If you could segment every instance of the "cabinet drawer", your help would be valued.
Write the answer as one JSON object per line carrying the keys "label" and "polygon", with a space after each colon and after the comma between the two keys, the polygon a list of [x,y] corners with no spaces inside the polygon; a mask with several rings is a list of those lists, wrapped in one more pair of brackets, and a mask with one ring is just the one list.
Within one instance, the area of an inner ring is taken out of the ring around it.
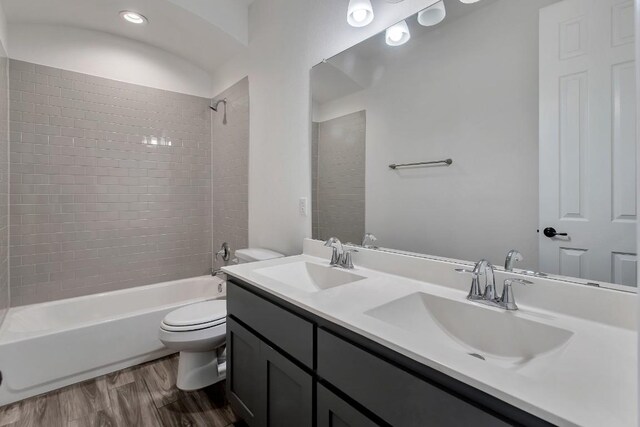
{"label": "cabinet drawer", "polygon": [[313,368],[314,335],[313,324],[294,314],[248,291],[229,281],[227,292],[227,313],[235,317],[294,358],[309,368]]}
{"label": "cabinet drawer", "polygon": [[435,426],[442,427],[468,425],[494,427],[510,425],[504,421],[429,383],[326,331],[319,329],[317,346],[318,350],[317,369],[318,375],[367,408],[389,424],[399,427],[408,426]]}

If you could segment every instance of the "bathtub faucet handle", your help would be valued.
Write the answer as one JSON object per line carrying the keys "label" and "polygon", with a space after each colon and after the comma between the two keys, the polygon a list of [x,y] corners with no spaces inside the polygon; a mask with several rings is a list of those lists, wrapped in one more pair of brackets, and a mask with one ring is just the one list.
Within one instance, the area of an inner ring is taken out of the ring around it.
{"label": "bathtub faucet handle", "polygon": [[215,259],[217,262],[219,255],[224,262],[230,261],[229,260],[231,256],[231,252],[229,244],[225,242],[221,245],[221,249],[217,252],[215,254]]}

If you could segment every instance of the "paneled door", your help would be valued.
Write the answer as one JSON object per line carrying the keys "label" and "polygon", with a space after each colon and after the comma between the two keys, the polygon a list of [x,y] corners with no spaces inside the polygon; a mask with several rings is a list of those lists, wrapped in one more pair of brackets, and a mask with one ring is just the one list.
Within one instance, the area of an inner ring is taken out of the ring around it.
{"label": "paneled door", "polygon": [[632,0],[565,0],[541,9],[539,48],[540,83],[539,232],[540,271],[583,278],[593,282],[608,282],[636,286],[636,134],[635,70],[634,59],[634,6]]}

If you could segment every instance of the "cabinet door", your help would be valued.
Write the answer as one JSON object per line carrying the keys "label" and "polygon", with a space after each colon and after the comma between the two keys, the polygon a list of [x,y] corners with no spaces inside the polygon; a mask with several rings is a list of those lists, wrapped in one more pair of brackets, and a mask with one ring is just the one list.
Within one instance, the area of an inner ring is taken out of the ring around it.
{"label": "cabinet door", "polygon": [[265,403],[265,399],[261,395],[262,385],[260,381],[262,377],[261,372],[262,367],[260,351],[260,340],[232,319],[227,317],[227,392],[232,409],[252,427],[263,426]]}
{"label": "cabinet door", "polygon": [[312,377],[300,368],[263,342],[261,342],[261,354],[264,365],[261,369],[262,381],[266,398],[266,425],[270,427],[311,427],[313,423],[312,401],[313,397],[312,389],[313,385]]}
{"label": "cabinet door", "polygon": [[346,402],[318,383],[317,394],[317,427],[377,427],[378,425],[365,416]]}

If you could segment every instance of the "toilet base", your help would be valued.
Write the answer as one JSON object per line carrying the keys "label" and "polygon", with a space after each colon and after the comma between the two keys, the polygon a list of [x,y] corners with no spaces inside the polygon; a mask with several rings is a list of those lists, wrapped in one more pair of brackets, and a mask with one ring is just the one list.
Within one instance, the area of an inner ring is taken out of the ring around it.
{"label": "toilet base", "polygon": [[183,351],[179,353],[178,372],[176,385],[180,390],[190,391],[197,390],[209,386],[225,379],[226,377],[226,362],[223,356],[223,349],[203,352],[193,352]]}

